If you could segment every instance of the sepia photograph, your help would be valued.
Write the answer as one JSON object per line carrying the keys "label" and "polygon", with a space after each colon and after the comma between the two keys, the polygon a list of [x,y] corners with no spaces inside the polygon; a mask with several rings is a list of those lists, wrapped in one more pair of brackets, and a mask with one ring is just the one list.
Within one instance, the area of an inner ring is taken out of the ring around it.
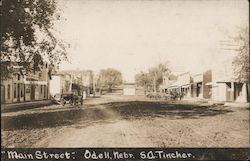
{"label": "sepia photograph", "polygon": [[[1,0],[1,148],[140,148],[246,148],[250,148],[249,125],[250,110],[249,105],[250,98],[249,65],[249,2],[244,0],[104,0]],[[148,159],[146,153],[140,152],[141,159]],[[90,151],[85,151],[85,159],[90,156]],[[182,156],[191,156],[190,152],[179,155]],[[163,153],[156,155],[168,156]],[[177,150],[174,155],[178,156]],[[37,154],[38,158],[43,155]]]}

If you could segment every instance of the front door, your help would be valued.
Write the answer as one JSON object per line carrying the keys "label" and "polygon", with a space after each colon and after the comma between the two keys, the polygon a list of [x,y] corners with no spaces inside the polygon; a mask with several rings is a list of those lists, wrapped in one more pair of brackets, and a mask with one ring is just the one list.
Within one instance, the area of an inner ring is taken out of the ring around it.
{"label": "front door", "polygon": [[1,85],[1,104],[5,103],[5,86]]}
{"label": "front door", "polygon": [[18,82],[17,91],[17,102],[20,102],[20,84]]}
{"label": "front door", "polygon": [[35,85],[31,85],[31,100],[34,100],[35,98]]}
{"label": "front door", "polygon": [[23,88],[23,90],[24,102],[26,101],[26,87],[24,83]]}

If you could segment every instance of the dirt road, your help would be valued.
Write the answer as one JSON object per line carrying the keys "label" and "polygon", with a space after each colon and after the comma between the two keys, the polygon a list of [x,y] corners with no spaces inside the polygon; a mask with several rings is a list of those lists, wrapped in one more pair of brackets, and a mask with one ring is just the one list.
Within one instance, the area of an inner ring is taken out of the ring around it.
{"label": "dirt road", "polygon": [[105,147],[202,147],[249,147],[249,109],[246,104],[235,104],[220,106],[210,106],[206,104],[197,104],[186,102],[171,103],[162,101],[148,100],[144,98],[127,97],[119,96],[105,96],[101,98],[94,98],[86,101],[83,107],[70,107],[52,106],[29,110],[16,112],[4,113],[2,116],[4,122],[2,135],[4,140],[4,145],[10,147]]}

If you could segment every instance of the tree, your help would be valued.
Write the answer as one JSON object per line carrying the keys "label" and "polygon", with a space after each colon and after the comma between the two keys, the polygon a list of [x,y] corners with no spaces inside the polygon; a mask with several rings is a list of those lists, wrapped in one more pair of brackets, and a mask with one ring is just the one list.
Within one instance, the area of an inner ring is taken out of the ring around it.
{"label": "tree", "polygon": [[135,76],[136,84],[139,86],[144,86],[145,90],[149,89],[153,89],[155,92],[159,89],[159,85],[163,82],[163,75],[170,74],[170,71],[168,67],[167,63],[160,63],[160,64],[154,67],[149,68],[147,72],[142,72],[138,74]]}
{"label": "tree", "polygon": [[55,21],[60,19],[56,1],[54,0],[3,0],[1,4],[1,19],[2,23],[1,24],[1,79],[7,78],[13,71],[13,66],[21,64],[26,71],[40,71],[40,66],[46,63],[53,64],[59,64],[63,60],[67,60],[66,45],[62,40],[60,40],[55,36],[56,32],[53,27]]}
{"label": "tree", "polygon": [[107,68],[109,69],[104,69],[100,71],[98,78],[98,85],[99,87],[108,89],[109,93],[110,92],[112,91],[112,87],[119,85],[123,84],[122,83],[122,76],[121,72],[117,70],[112,68]]}
{"label": "tree", "polygon": [[238,36],[234,37],[233,38],[234,42],[240,47],[235,51],[239,52],[236,54],[238,55],[234,57],[233,64],[234,73],[235,79],[239,82],[244,83],[249,82],[249,75],[250,71],[249,60],[249,28],[245,27],[247,28],[240,28],[240,30]]}
{"label": "tree", "polygon": [[149,74],[153,81],[154,89],[155,93],[159,88],[159,85],[162,84],[163,80],[163,74],[169,74],[170,72],[169,68],[168,67],[167,63],[163,64],[164,63],[160,63],[158,66],[150,68],[149,70]]}
{"label": "tree", "polygon": [[135,79],[136,85],[140,87],[144,87],[144,88],[145,93],[148,89],[148,88],[152,87],[152,81],[149,74],[141,71],[141,72],[135,75]]}

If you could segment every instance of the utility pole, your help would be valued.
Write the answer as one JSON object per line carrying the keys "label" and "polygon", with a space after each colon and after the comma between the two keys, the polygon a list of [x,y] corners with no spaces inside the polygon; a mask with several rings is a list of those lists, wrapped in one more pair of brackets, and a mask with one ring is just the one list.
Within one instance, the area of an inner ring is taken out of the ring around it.
{"label": "utility pole", "polygon": [[154,93],[156,93],[156,77],[154,75]]}
{"label": "utility pole", "polygon": [[93,79],[93,93],[95,97],[96,91],[96,80],[94,76]]}

